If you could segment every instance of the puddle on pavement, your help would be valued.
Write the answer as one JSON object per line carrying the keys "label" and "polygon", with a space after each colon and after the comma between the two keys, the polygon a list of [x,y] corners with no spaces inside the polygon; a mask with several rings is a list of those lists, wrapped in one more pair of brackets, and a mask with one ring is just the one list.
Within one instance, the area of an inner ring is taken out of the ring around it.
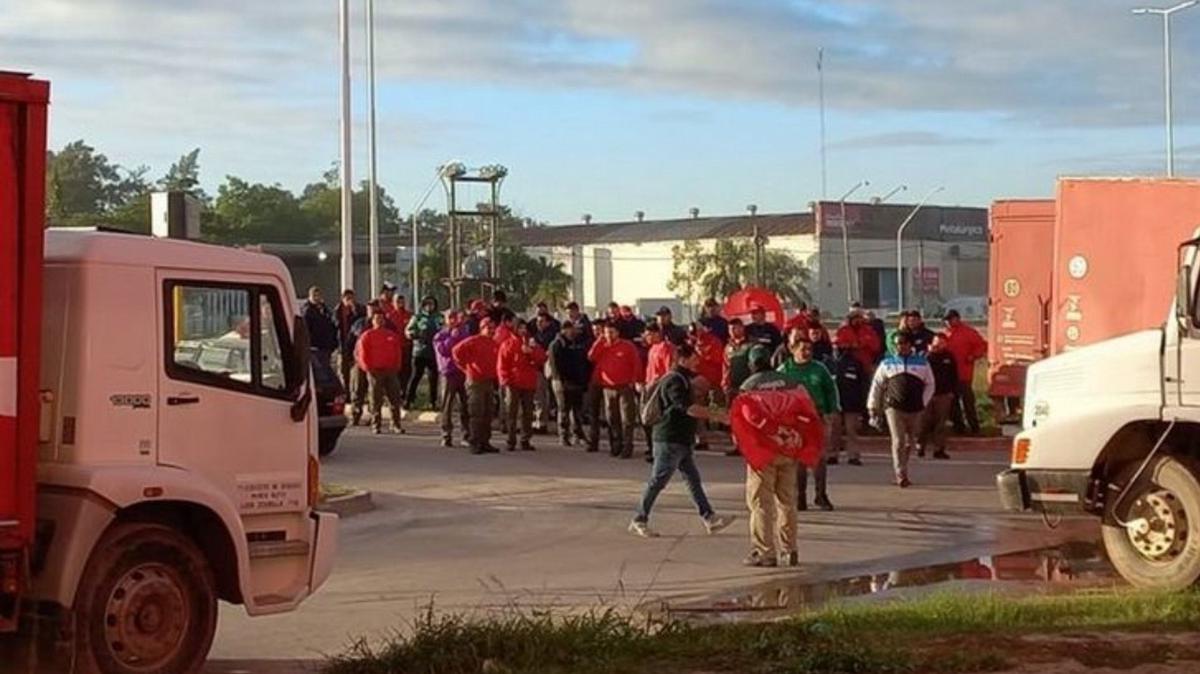
{"label": "puddle on pavement", "polygon": [[912,567],[878,573],[865,573],[827,581],[816,581],[806,578],[778,578],[737,592],[721,594],[701,600],[665,601],[643,609],[662,617],[695,622],[761,620],[802,613],[835,602],[875,601],[891,598],[923,596],[953,589],[1011,592],[1021,594],[1075,591],[1122,582],[1108,560],[1099,541],[1068,542],[1052,547],[966,559],[954,562]]}

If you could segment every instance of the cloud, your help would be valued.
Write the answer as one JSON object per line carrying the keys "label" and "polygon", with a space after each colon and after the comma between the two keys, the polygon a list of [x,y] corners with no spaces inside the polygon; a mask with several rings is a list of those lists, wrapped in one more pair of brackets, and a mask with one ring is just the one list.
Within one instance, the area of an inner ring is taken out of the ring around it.
{"label": "cloud", "polygon": [[898,131],[855,137],[830,143],[830,148],[855,149],[901,148],[912,147],[937,147],[976,146],[993,144],[995,140],[979,137],[955,136],[935,132],[919,131]]}

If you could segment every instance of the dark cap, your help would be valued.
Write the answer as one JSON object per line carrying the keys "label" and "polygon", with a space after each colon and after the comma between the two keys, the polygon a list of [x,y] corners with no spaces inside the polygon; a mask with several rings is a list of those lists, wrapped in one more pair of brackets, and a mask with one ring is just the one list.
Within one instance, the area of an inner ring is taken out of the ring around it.
{"label": "dark cap", "polygon": [[577,310],[580,308],[578,302],[572,301],[566,304],[566,309],[571,310]]}
{"label": "dark cap", "polygon": [[666,306],[660,306],[655,315],[658,316],[667,315],[669,316],[673,314],[670,308]]}
{"label": "dark cap", "polygon": [[956,309],[951,309],[945,313],[944,318],[945,321],[949,321],[953,319],[962,319],[960,314]]}

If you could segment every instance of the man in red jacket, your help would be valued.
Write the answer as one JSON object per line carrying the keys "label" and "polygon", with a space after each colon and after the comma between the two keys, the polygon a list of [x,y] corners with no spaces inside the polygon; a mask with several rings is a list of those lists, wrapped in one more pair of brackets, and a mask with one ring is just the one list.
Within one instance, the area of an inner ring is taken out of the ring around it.
{"label": "man in red jacket", "polygon": [[[609,428],[610,454],[615,457],[632,458],[634,433],[638,420],[637,399],[634,386],[642,377],[641,356],[633,342],[621,338],[619,332],[620,326],[610,320],[604,325],[602,337],[594,343],[589,353],[589,359],[593,365],[593,378],[600,389],[600,401],[603,405]],[[589,447],[594,452],[599,446],[599,405],[593,402],[593,423],[590,430]]]}
{"label": "man in red jacket", "polygon": [[517,320],[514,335],[500,345],[498,353],[498,378],[503,389],[508,432],[507,451],[515,451],[517,447],[518,410],[520,413],[520,448],[524,451],[534,451],[531,443],[534,399],[538,384],[538,375],[547,360],[546,351],[531,338],[527,321]]}
{"label": "man in red jacket", "polygon": [[[976,407],[976,401],[973,387],[975,362],[987,355],[987,341],[974,328],[963,322],[958,311],[952,309],[946,313],[944,320],[946,325],[947,347],[954,359],[958,370],[958,385],[955,403],[952,409],[952,420],[956,433],[964,434],[969,426],[971,434],[980,434],[980,423]],[[966,421],[964,425],[964,413]]]}
{"label": "man in red jacket", "polygon": [[399,375],[400,359],[402,352],[399,334],[385,327],[386,317],[381,310],[372,315],[372,328],[360,335],[355,348],[355,358],[359,368],[367,375],[370,388],[370,410],[372,417],[373,433],[378,434],[382,432],[382,404],[385,395],[391,410],[391,427],[395,432],[402,433],[400,406],[401,400]]}
{"label": "man in red jacket", "polygon": [[479,333],[466,339],[454,346],[451,353],[453,361],[466,376],[468,414],[471,427],[470,432],[471,454],[494,453],[500,451],[490,444],[494,397],[497,375],[498,345],[493,336],[494,328],[491,319],[485,318],[479,321]]}

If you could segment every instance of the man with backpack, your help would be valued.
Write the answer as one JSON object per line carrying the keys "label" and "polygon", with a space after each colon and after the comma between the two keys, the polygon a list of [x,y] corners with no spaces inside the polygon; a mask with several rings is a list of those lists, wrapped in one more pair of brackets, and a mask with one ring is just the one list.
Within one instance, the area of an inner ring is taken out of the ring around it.
{"label": "man with backpack", "polygon": [[677,346],[677,362],[674,368],[652,387],[650,395],[642,410],[644,419],[653,423],[653,467],[635,515],[629,526],[629,532],[642,537],[654,537],[658,534],[648,526],[650,513],[657,498],[676,471],[682,472],[693,500],[703,521],[707,533],[713,534],[727,527],[735,518],[717,515],[705,495],[700,474],[694,458],[694,444],[698,419],[708,419],[708,408],[694,404],[697,395],[692,386],[699,360],[698,354],[690,344]]}

